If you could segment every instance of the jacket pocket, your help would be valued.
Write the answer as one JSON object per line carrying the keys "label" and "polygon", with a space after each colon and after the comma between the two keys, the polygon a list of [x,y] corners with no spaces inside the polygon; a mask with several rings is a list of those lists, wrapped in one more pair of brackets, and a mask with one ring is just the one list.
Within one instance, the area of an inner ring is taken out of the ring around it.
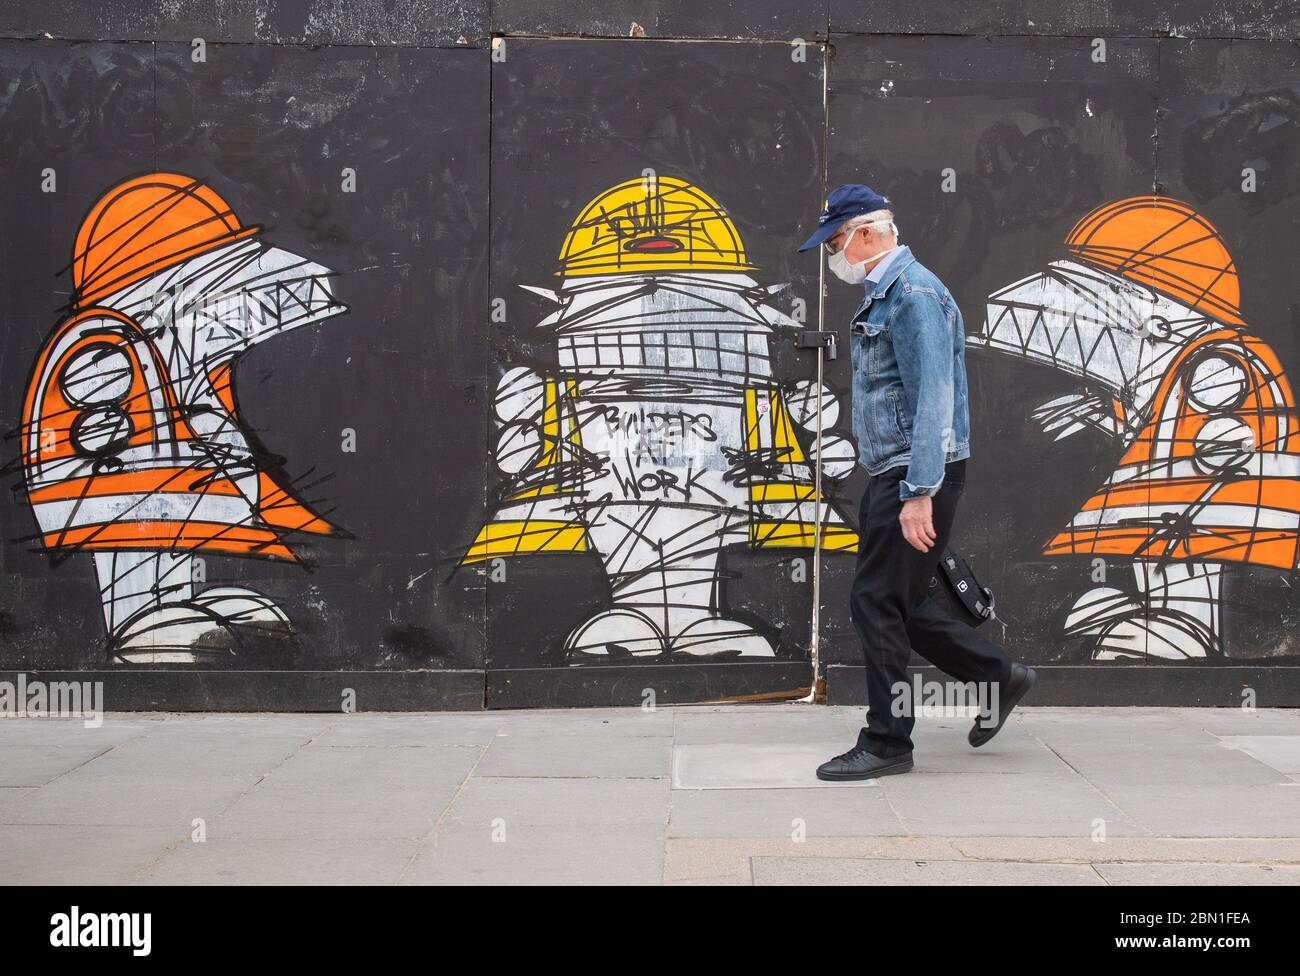
{"label": "jacket pocket", "polygon": [[860,341],[862,349],[855,366],[858,370],[866,374],[869,379],[873,379],[879,375],[881,367],[881,347],[887,340],[886,327],[884,323],[869,323],[864,323],[865,331],[857,336]]}
{"label": "jacket pocket", "polygon": [[890,402],[893,419],[898,434],[903,441],[905,447],[911,447],[911,424],[905,416],[903,405],[897,390],[892,388],[887,391],[887,396]]}

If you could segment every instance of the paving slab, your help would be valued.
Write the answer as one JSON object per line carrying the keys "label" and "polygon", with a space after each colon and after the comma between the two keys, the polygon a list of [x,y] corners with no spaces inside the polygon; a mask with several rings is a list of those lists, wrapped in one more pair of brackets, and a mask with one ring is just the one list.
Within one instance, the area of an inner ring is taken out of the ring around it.
{"label": "paving slab", "polygon": [[40,787],[0,787],[0,825],[14,823],[17,809],[25,802],[26,798],[37,793]]}
{"label": "paving slab", "polygon": [[1087,837],[1097,831],[1102,821],[1107,835],[1143,834],[1148,831],[1081,778],[1067,771],[1041,775],[1007,773],[937,774],[910,774],[881,779],[881,786],[906,832],[944,836],[981,835],[1033,836],[1038,835]]}
{"label": "paving slab", "polygon": [[[307,741],[322,734],[343,716],[323,713],[292,714],[276,713],[163,713],[157,717],[140,722],[138,730],[145,737],[169,737],[205,743],[237,738],[244,741],[268,738],[292,738]],[[108,713],[103,728],[112,731],[123,725],[127,731],[137,724],[133,716],[139,713]]]}
{"label": "paving slab", "polygon": [[1243,735],[1221,736],[1218,741],[1221,746],[1242,752],[1286,776],[1293,777],[1300,777],[1300,735],[1277,735]]}
{"label": "paving slab", "polygon": [[336,718],[315,740],[316,744],[331,747],[435,747],[441,745],[487,745],[497,734],[503,720],[499,713],[437,713],[433,714],[379,713],[356,713]]}
{"label": "paving slab", "polygon": [[[846,785],[819,780],[816,776],[817,767],[836,754],[837,743],[823,740],[810,743],[750,744],[719,743],[678,745],[672,753],[672,782],[675,790],[799,789],[834,789]],[[842,752],[847,748],[840,744],[837,751]],[[874,785],[874,779],[860,782]]]}
{"label": "paving slab", "polygon": [[1102,886],[1106,883],[1090,865],[976,861],[772,857],[755,857],[753,864],[754,884],[759,885],[944,886],[986,885],[1009,886]]}
{"label": "paving slab", "polygon": [[668,819],[669,789],[666,779],[475,777],[465,785],[443,816],[442,823],[452,826],[467,824],[473,829],[489,829],[499,821],[508,829],[512,824],[598,827],[621,824],[664,824]]}
{"label": "paving slab", "polygon": [[128,827],[36,824],[0,824],[0,877],[5,885],[123,884],[147,870],[169,847],[189,835],[159,827],[141,826]]}
{"label": "paving slab", "polygon": [[1261,708],[1255,709],[1229,708],[1185,708],[1172,710],[1178,720],[1208,732],[1218,735],[1281,734],[1300,734],[1300,709]]}
{"label": "paving slab", "polygon": [[748,885],[753,883],[752,860],[759,856],[941,859],[952,859],[958,855],[951,839],[904,836],[854,837],[826,837],[810,836],[798,842],[787,835],[782,837],[668,837],[666,844],[664,878],[665,884],[701,884]]}
{"label": "paving slab", "polygon": [[418,855],[402,874],[401,884],[495,885],[519,884],[540,885],[658,885],[663,881],[664,827],[654,823],[620,823],[603,826],[523,823],[511,822],[495,827],[464,822],[440,826],[422,845]]}
{"label": "paving slab", "polygon": [[1200,863],[1109,863],[1095,865],[1095,869],[1108,884],[1114,886],[1300,886],[1300,865],[1280,865]]}
{"label": "paving slab", "polygon": [[1121,714],[1109,716],[1077,714],[1088,709],[1052,715],[1026,713],[1024,726],[1092,786],[1150,834],[1173,836],[1294,836],[1300,821],[1300,792],[1292,779],[1241,751],[1221,747],[1219,737],[1181,718],[1175,710],[1110,710]]}
{"label": "paving slab", "polygon": [[362,749],[338,749],[312,744],[269,773],[221,814],[218,827],[237,836],[298,833],[330,838],[420,837],[429,831],[454,798],[483,752],[479,746],[460,745],[431,748],[373,747]]}
{"label": "paving slab", "polygon": [[250,726],[245,734],[202,732],[183,734],[171,726],[128,740],[33,791],[5,809],[2,815],[11,822],[130,826],[153,825],[187,831],[193,818],[212,819],[232,804],[264,776],[299,750],[307,740],[300,734],[281,734],[268,727]]}
{"label": "paving slab", "polygon": [[672,764],[673,740],[671,736],[606,735],[586,732],[559,733],[535,732],[523,733],[513,730],[500,732],[491,739],[475,773],[485,777],[556,777],[655,778],[668,776]]}
{"label": "paving slab", "polygon": [[102,755],[114,747],[110,744],[88,740],[81,742],[74,741],[64,745],[34,744],[15,745],[7,744],[0,745],[0,787],[40,787]]}
{"label": "paving slab", "polygon": [[101,724],[88,726],[79,718],[44,717],[0,718],[0,750],[13,746],[46,744],[69,745],[83,741],[92,742],[102,745],[113,745],[161,727],[167,723],[169,715],[148,716],[124,715],[120,713],[103,713]]}
{"label": "paving slab", "polygon": [[677,790],[673,792],[671,817],[668,832],[670,837],[803,837],[892,835],[906,832],[880,789],[866,783],[842,784],[839,790],[808,789],[752,790]]}
{"label": "paving slab", "polygon": [[672,707],[649,709],[631,707],[625,708],[533,710],[500,712],[499,730],[514,735],[544,733],[550,735],[575,734],[581,735],[665,737],[673,735],[674,711]]}
{"label": "paving slab", "polygon": [[853,745],[857,733],[847,734],[839,711],[805,705],[775,705],[732,712],[715,710],[678,710],[673,730],[674,739],[678,745],[804,743],[831,744],[836,747],[831,755],[841,753]]}
{"label": "paving slab", "polygon": [[1163,836],[1199,837],[1294,837],[1300,826],[1300,787],[1292,780],[1283,783],[1243,786],[1216,786],[1199,781],[1195,772],[1189,772],[1187,783],[1174,785],[1132,786],[1113,791],[1131,817],[1151,833]]}
{"label": "paving slab", "polygon": [[1141,836],[1116,836],[1112,834],[1102,839],[1078,837],[957,837],[948,839],[954,854],[962,858],[976,859],[1094,863],[1121,862],[1194,862],[1300,864],[1300,840],[1293,838],[1184,838]]}
{"label": "paving slab", "polygon": [[322,836],[310,833],[279,835],[223,835],[218,831],[210,831],[205,842],[182,841],[132,880],[144,884],[263,885],[394,885],[417,850],[418,838]]}

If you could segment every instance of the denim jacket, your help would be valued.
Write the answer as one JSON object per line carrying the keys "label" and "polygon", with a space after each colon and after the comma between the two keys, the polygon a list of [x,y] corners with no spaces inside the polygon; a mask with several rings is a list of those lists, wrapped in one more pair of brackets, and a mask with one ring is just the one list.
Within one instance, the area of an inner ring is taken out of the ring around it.
{"label": "denim jacket", "polygon": [[859,461],[872,476],[897,466],[908,466],[900,485],[902,499],[936,494],[942,484],[947,463],[969,457],[968,395],[964,359],[964,328],[960,309],[942,282],[912,256],[909,247],[901,246],[878,283],[867,281],[863,301],[851,319],[853,433],[858,443]]}

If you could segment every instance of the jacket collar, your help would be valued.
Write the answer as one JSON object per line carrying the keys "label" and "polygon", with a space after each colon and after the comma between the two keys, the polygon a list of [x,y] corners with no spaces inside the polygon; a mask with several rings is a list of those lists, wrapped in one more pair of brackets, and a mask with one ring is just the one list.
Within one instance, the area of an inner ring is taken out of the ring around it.
{"label": "jacket collar", "polygon": [[874,290],[868,293],[867,297],[873,300],[883,297],[893,283],[909,265],[916,262],[908,245],[900,245],[897,253],[893,258],[884,276],[875,286]]}

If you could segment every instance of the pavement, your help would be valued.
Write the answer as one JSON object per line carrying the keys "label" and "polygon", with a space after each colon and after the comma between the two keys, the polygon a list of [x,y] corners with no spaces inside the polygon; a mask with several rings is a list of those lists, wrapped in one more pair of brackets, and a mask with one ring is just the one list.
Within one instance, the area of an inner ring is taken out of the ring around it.
{"label": "pavement", "polygon": [[817,763],[854,745],[862,710],[797,704],[464,713],[246,714],[108,713],[96,729],[77,719],[0,719],[0,880],[9,884],[731,884],[1294,885],[1300,883],[1300,710],[1133,708],[1021,708],[989,745],[974,751],[965,742],[968,718],[920,717],[914,773],[861,783],[822,783],[813,776]]}

